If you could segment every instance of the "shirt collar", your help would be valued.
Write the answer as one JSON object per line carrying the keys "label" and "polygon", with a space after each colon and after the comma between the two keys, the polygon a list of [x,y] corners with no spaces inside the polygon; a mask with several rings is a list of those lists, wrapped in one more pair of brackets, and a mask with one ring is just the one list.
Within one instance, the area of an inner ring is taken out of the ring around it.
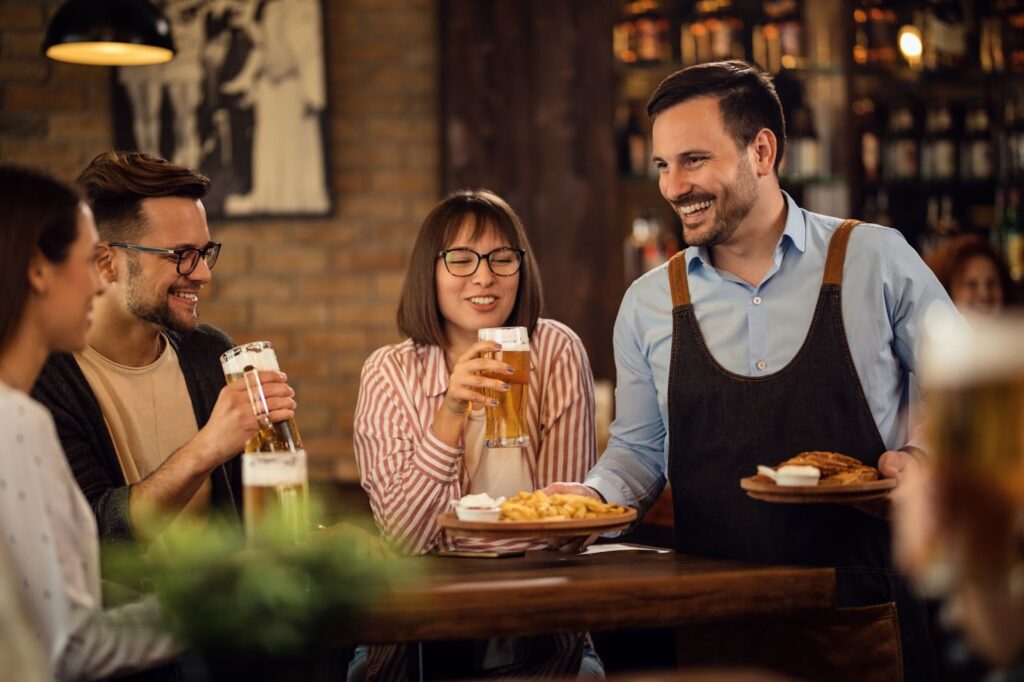
{"label": "shirt collar", "polygon": [[[782,235],[776,253],[781,253],[787,240],[802,253],[806,250],[807,228],[804,213],[788,193],[780,190],[787,204],[787,216]],[[707,247],[691,247],[686,248],[685,255],[685,260],[688,272],[692,272],[696,268],[704,266],[711,267],[711,259]]]}

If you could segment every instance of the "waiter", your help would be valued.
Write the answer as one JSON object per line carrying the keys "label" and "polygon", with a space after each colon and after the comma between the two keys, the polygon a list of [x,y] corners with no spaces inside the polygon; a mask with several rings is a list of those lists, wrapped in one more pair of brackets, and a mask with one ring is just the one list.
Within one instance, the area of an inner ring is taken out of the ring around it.
{"label": "waiter", "polygon": [[[770,77],[748,62],[729,61],[692,66],[667,77],[653,94],[646,109],[653,122],[653,151],[661,193],[680,217],[688,249],[637,280],[624,295],[613,333],[617,372],[616,413],[607,450],[582,485],[557,484],[549,489],[593,496],[645,511],[671,482],[678,552],[748,561],[837,567],[837,611],[826,620],[786,629],[772,626],[757,634],[800,648],[793,656],[825,656],[820,669],[797,668],[820,679],[842,661],[833,655],[840,647],[869,669],[861,679],[899,677],[901,639],[906,679],[932,679],[936,673],[920,605],[906,594],[891,567],[888,522],[846,505],[775,505],[746,498],[738,482],[762,464],[772,465],[808,449],[850,454],[892,479],[922,452],[908,443],[906,416],[908,389],[925,313],[932,307],[954,308],[943,288],[897,230],[810,213],[779,188],[778,172],[786,142],[782,108]],[[764,663],[753,654],[745,662],[734,641],[722,656],[732,662]],[[896,602],[901,636],[897,638],[891,602]]]}

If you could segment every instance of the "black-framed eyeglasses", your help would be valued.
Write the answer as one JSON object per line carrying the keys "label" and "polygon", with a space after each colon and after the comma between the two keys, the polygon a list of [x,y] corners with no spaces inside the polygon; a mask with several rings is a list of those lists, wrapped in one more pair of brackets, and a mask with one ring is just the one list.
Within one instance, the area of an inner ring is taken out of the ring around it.
{"label": "black-framed eyeglasses", "polygon": [[438,258],[442,259],[448,272],[456,277],[467,277],[473,275],[479,267],[481,260],[486,260],[492,273],[499,276],[511,276],[516,274],[520,269],[525,251],[521,249],[506,247],[500,247],[485,254],[481,254],[471,249],[465,248],[458,248],[446,250],[439,252]]}
{"label": "black-framed eyeglasses", "polygon": [[183,276],[187,276],[193,272],[197,266],[200,258],[204,259],[208,268],[212,270],[217,261],[222,244],[217,242],[211,242],[201,249],[191,247],[179,249],[168,249],[149,247],[119,242],[109,242],[109,246],[128,249],[140,252],[158,254],[176,257],[176,268],[178,273]]}

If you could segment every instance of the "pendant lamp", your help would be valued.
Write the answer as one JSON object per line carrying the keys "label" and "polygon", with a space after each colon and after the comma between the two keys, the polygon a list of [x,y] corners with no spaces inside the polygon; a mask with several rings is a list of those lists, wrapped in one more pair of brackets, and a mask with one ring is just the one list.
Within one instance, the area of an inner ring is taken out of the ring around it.
{"label": "pendant lamp", "polygon": [[147,0],[68,0],[57,10],[48,27],[42,48],[47,57],[59,61],[81,64],[111,66],[126,66],[156,64],[170,61],[175,53],[170,24],[162,12]]}

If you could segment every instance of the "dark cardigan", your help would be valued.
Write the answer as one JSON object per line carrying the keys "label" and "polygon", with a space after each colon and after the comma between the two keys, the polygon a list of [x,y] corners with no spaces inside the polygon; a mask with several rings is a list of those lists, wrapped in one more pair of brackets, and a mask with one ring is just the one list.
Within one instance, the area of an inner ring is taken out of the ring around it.
{"label": "dark cardigan", "polygon": [[[134,536],[128,511],[129,490],[110,434],[96,397],[78,364],[70,354],[58,353],[50,356],[32,391],[32,396],[45,405],[52,413],[60,439],[72,472],[95,514],[101,540],[133,540]],[[173,331],[165,332],[177,354],[191,400],[197,424],[200,429],[206,424],[225,380],[218,356],[234,345],[231,339],[218,329],[201,324],[195,332],[185,334]],[[211,508],[237,521],[241,510],[241,483],[240,458],[236,457],[211,472]]]}

